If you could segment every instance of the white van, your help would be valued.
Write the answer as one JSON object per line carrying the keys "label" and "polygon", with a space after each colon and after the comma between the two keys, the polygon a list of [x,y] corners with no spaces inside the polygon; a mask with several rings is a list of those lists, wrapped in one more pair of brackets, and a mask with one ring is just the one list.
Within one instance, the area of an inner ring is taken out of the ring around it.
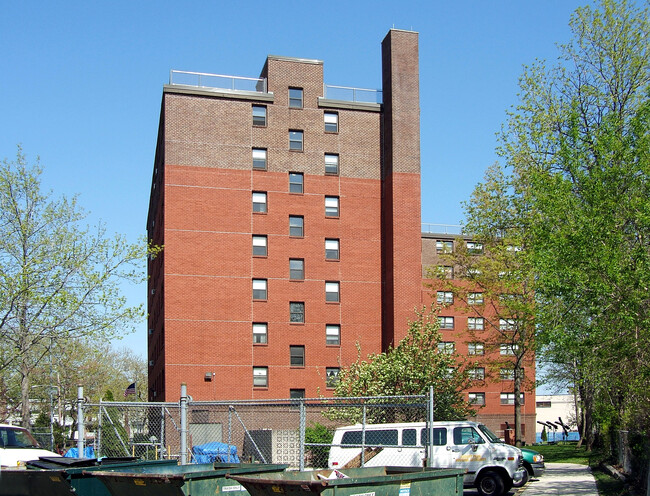
{"label": "white van", "polygon": [[[476,486],[481,496],[499,496],[507,493],[515,482],[519,481],[524,475],[523,459],[520,449],[504,443],[483,424],[469,421],[433,422],[433,441],[431,466],[438,468],[456,468],[465,469],[464,486]],[[329,468],[343,470],[348,466],[406,466],[426,466],[427,462],[428,431],[424,422],[414,423],[372,424],[364,427],[360,424],[337,428],[334,435],[328,461]],[[363,455],[361,447],[365,447]]]}
{"label": "white van", "polygon": [[13,468],[24,465],[26,461],[37,460],[41,457],[60,457],[56,453],[43,449],[29,432],[25,428],[4,424],[0,424],[0,466]]}

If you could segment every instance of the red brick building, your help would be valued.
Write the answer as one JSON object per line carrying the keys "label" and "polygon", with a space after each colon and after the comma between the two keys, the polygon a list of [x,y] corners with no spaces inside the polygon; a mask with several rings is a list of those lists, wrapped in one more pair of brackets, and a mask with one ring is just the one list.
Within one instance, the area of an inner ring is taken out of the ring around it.
{"label": "red brick building", "polygon": [[403,338],[414,309],[423,303],[420,204],[420,155],[418,34],[410,31],[390,30],[382,44],[382,93],[324,86],[322,61],[268,56],[259,78],[251,79],[177,72],[163,92],[147,228],[150,241],[164,247],[161,255],[149,261],[149,400],[170,401],[178,399],[180,383],[185,382],[194,399],[255,399],[326,395],[339,369],[356,359],[356,342],[365,353],[378,352]]}

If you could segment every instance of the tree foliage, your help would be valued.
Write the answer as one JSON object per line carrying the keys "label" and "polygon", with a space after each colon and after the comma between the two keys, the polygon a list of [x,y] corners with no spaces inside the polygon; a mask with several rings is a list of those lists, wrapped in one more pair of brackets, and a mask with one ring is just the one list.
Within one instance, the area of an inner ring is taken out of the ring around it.
{"label": "tree foliage", "polygon": [[[335,391],[335,396],[341,397],[419,395],[428,394],[431,385],[434,389],[434,416],[436,420],[450,420],[463,419],[475,414],[475,410],[464,400],[462,393],[468,386],[468,378],[458,357],[438,350],[438,345],[441,341],[436,314],[423,310],[417,313],[417,319],[409,323],[408,333],[395,347],[381,353],[368,355],[367,359],[363,359],[359,348],[356,362],[341,369]],[[359,421],[358,411],[349,408],[347,420],[354,422]]]}
{"label": "tree foliage", "polygon": [[522,442],[521,415],[521,394],[526,380],[524,368],[532,368],[534,364],[535,336],[535,302],[534,293],[535,281],[529,248],[526,237],[526,217],[527,205],[514,188],[511,180],[498,163],[487,169],[484,180],[476,186],[469,201],[464,204],[467,220],[463,228],[464,233],[471,241],[461,237],[457,239],[453,251],[440,257],[447,266],[453,266],[456,275],[448,280],[444,271],[428,270],[429,277],[438,280],[430,287],[453,292],[455,299],[462,301],[470,318],[482,319],[482,325],[468,329],[468,341],[483,343],[485,348],[484,362],[476,361],[475,365],[486,364],[488,368],[487,379],[501,381],[502,370],[512,374],[514,401],[514,426],[516,444],[520,447]]}
{"label": "tree foliage", "polygon": [[143,263],[148,250],[145,243],[131,244],[121,235],[109,236],[103,225],[89,226],[83,224],[86,214],[78,205],[76,198],[55,198],[41,189],[40,178],[42,170],[38,162],[30,166],[20,148],[14,161],[3,160],[0,169],[0,372],[4,379],[17,375],[20,382],[21,414],[23,425],[29,425],[30,378],[41,368],[49,366],[50,358],[72,342],[89,338],[110,339],[133,331],[135,325],[144,315],[142,306],[129,306],[120,288],[121,282],[141,282],[144,277]]}
{"label": "tree foliage", "polygon": [[648,432],[650,428],[650,397],[646,389],[650,375],[650,161],[650,38],[647,6],[641,10],[626,1],[602,0],[595,9],[588,6],[577,10],[570,20],[573,39],[560,47],[560,61],[555,68],[539,62],[526,69],[520,80],[520,102],[510,113],[502,134],[500,153],[510,170],[514,190],[525,206],[526,237],[534,262],[539,336],[543,358],[566,370],[568,385],[578,389],[581,402],[580,429],[589,447],[594,442],[594,434],[606,428],[634,427]]}

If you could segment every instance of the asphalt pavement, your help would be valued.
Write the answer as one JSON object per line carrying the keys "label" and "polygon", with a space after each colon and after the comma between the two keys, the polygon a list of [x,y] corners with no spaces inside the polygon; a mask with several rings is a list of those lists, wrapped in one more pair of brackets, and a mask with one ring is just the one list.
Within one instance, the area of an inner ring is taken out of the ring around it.
{"label": "asphalt pavement", "polygon": [[597,488],[593,474],[588,466],[569,463],[546,463],[546,472],[538,479],[532,479],[524,486],[523,490],[520,494],[523,496],[553,496],[557,495],[568,496],[598,496]]}
{"label": "asphalt pavement", "polygon": [[[546,472],[538,479],[532,478],[523,488],[513,489],[507,494],[510,496],[598,496],[595,480],[588,466],[568,463],[546,463]],[[471,496],[479,494],[475,489],[466,489],[463,496]]]}

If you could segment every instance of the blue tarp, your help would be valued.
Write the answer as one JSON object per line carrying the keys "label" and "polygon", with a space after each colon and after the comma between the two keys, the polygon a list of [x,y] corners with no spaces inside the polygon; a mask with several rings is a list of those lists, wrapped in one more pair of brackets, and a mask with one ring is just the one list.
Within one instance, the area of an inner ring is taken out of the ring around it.
{"label": "blue tarp", "polygon": [[[73,458],[78,458],[78,448],[76,447],[71,447],[64,455],[64,457]],[[84,458],[95,458],[94,449],[92,446],[88,446],[84,447]]]}
{"label": "blue tarp", "polygon": [[237,455],[237,450],[236,446],[218,442],[211,442],[195,446],[192,448],[193,458],[193,463],[212,463],[216,462],[227,463],[240,463],[240,460]]}

